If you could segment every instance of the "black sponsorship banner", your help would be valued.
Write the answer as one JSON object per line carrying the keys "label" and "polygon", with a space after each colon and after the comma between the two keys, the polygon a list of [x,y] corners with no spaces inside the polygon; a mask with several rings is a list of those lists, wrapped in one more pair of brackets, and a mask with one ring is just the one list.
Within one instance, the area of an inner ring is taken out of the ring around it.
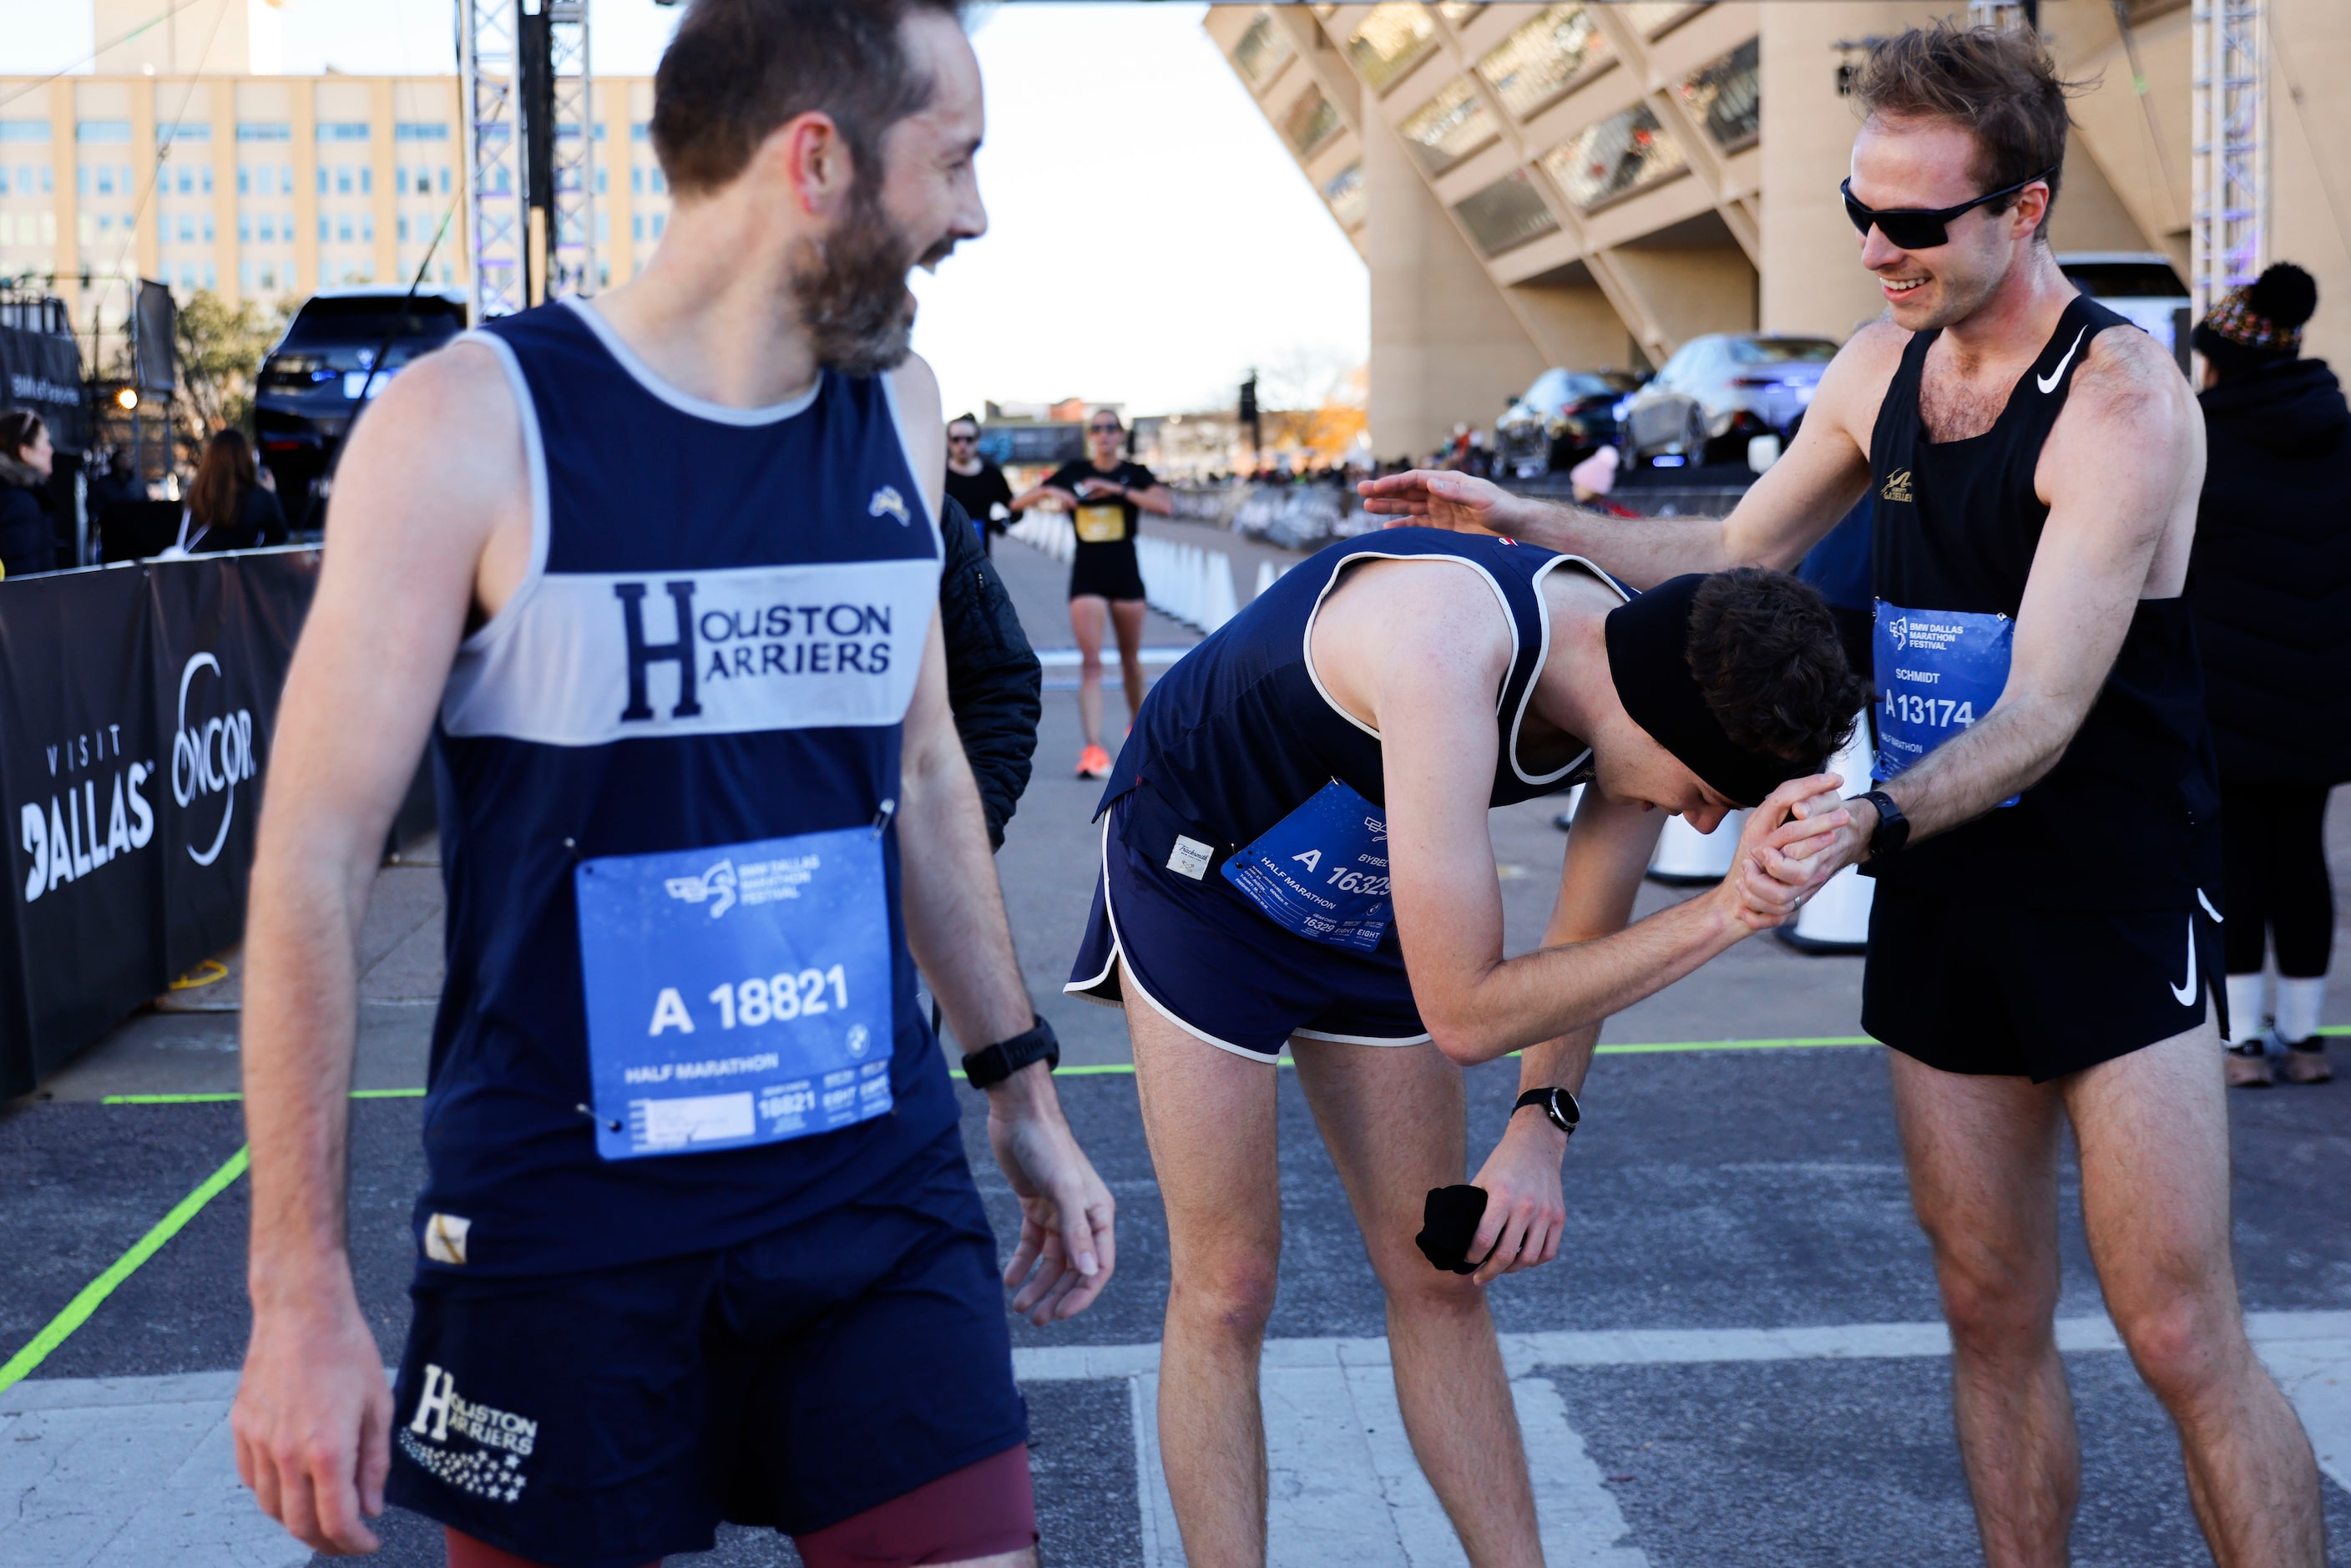
{"label": "black sponsorship banner", "polygon": [[78,347],[72,336],[28,330],[19,327],[0,325],[0,407],[24,407],[39,414],[50,431],[54,444],[66,452],[79,453],[88,450],[89,423]]}
{"label": "black sponsorship banner", "polygon": [[259,802],[279,693],[317,575],[317,551],[293,549],[204,557],[31,578],[0,586],[0,810],[7,850],[0,919],[0,1099],[21,1094],[201,959],[233,944],[240,935]]}

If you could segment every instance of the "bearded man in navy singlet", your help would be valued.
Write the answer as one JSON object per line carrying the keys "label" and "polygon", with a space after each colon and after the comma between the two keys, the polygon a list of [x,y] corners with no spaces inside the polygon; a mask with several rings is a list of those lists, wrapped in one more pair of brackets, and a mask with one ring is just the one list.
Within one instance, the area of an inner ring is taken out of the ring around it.
{"label": "bearded man in navy singlet", "polygon": [[1844,197],[1888,314],[1855,335],[1825,373],[1799,434],[1727,518],[1625,522],[1508,496],[1463,476],[1417,472],[1366,484],[1372,509],[1407,521],[1486,528],[1591,557],[1635,583],[1739,563],[1792,564],[1868,489],[1875,501],[1876,788],[1843,803],[1851,820],[1802,847],[1765,848],[1762,862],[1792,887],[1813,888],[1849,863],[1876,877],[1862,1023],[1886,1045],[1915,1207],[1930,1241],[1953,1341],[1956,1424],[1985,1554],[1995,1568],[2062,1563],[2080,1490],[2080,1453],[2053,1321],[2059,1291],[2058,1158],[2065,1122],[2079,1148],[2084,1218],[2108,1312],[2181,1437],[2192,1503],[2217,1563],[2317,1568],[2325,1550],[2311,1444],[2247,1340],[2230,1255],[2228,1127],[2220,1060],[2217,776],[2183,590],[2204,462],[2203,422],[2168,351],[2072,287],[2047,239],[2067,138],[2066,89],[2033,33],[1937,26],[1877,44],[1855,85],[1865,112]]}
{"label": "bearded man in navy singlet", "polygon": [[[254,1185],[252,1338],[233,1420],[240,1472],[270,1514],[321,1552],[370,1552],[385,1498],[443,1522],[455,1568],[624,1568],[711,1547],[721,1519],[789,1532],[810,1567],[1036,1563],[1035,1515],[993,1237],[962,1151],[956,1098],[913,985],[918,961],[967,1055],[1023,1227],[1003,1282],[1040,1324],[1084,1310],[1113,1270],[1113,1201],[1068,1131],[1047,1075],[1059,1052],[1022,988],[975,789],[948,709],[937,615],[943,461],[936,382],[906,350],[914,305],[904,277],[986,228],[972,166],[982,124],[979,73],[953,7],[937,0],[695,0],[661,62],[651,131],[677,207],[652,266],[624,288],[507,316],[402,372],[356,430],[344,459],[324,576],[287,684],[253,888],[245,1055]],[[395,1389],[356,1299],[343,1230],[355,937],[385,826],[430,735],[448,896],[448,968],[423,1113],[428,1179],[414,1210],[414,1313]]]}

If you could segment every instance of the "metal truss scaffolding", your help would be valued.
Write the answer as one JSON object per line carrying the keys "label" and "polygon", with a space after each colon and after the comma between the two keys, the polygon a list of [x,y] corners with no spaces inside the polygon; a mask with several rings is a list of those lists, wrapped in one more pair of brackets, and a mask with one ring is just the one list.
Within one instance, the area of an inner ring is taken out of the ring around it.
{"label": "metal truss scaffolding", "polygon": [[467,167],[466,227],[475,318],[484,319],[515,312],[544,298],[594,291],[598,285],[593,205],[594,128],[587,0],[457,0],[458,43]]}
{"label": "metal truss scaffolding", "polygon": [[2229,289],[2256,278],[2265,262],[2269,175],[2263,0],[2199,0],[2193,20],[2193,205],[2191,244],[2192,287],[2198,318],[2205,316]]}
{"label": "metal truss scaffolding", "polygon": [[532,204],[549,207],[547,296],[595,293],[598,285],[593,222],[594,119],[592,113],[588,0],[537,0],[546,6],[549,34],[549,54],[552,118],[552,155],[544,196],[534,189]]}
{"label": "metal truss scaffolding", "polygon": [[465,230],[474,319],[477,321],[518,311],[527,304],[528,179],[520,108],[521,0],[457,0],[458,41],[465,163],[470,172],[465,198]]}

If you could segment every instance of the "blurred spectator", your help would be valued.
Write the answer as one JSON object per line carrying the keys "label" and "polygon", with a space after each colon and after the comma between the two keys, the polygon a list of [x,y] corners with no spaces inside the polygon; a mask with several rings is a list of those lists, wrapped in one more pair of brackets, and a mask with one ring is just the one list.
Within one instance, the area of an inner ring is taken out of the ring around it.
{"label": "blurred spectator", "polygon": [[[2273,1046],[2288,1082],[2320,1083],[2331,1077],[2318,1030],[2335,921],[2322,825],[2330,788],[2351,778],[2351,412],[2336,377],[2323,361],[2298,358],[2303,325],[2315,310],[2316,285],[2302,268],[2282,263],[2224,298],[2194,330],[2193,344],[2206,361],[2201,402],[2208,431],[2208,456],[2189,581],[2221,779],[2230,1083],[2251,1087],[2273,1082]],[[2273,943],[2277,977],[2273,1006],[2264,1005],[2262,970]]]}
{"label": "blurred spectator", "polygon": [[1001,849],[1005,830],[1029,781],[1041,713],[1041,669],[999,576],[982,551],[964,508],[951,492],[942,508],[941,528],[945,549],[940,591],[941,624],[950,708],[978,789],[991,846]]}
{"label": "blurred spectator", "polygon": [[259,483],[250,444],[240,431],[226,428],[212,436],[189,492],[180,543],[190,553],[215,553],[286,543],[289,535],[285,515],[273,490]]}
{"label": "blurred spectator", "polygon": [[0,412],[0,578],[30,576],[56,569],[56,534],[42,494],[52,472],[54,451],[47,428],[37,415],[23,409]]}
{"label": "blurred spectator", "polygon": [[993,536],[1007,531],[1015,517],[1009,507],[1014,496],[1000,467],[978,450],[979,426],[975,417],[967,413],[948,423],[946,491],[962,507],[970,519],[983,553],[992,555]]}

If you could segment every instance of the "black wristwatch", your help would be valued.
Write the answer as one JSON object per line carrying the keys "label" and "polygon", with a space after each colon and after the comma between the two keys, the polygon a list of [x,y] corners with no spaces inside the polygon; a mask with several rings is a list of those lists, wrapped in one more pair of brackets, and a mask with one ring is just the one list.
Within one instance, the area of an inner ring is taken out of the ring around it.
{"label": "black wristwatch", "polygon": [[1911,825],[1889,795],[1881,789],[1873,789],[1855,799],[1869,802],[1877,813],[1878,821],[1868,845],[1872,859],[1881,859],[1898,854],[1907,843]]}
{"label": "black wristwatch", "polygon": [[1541,1106],[1552,1124],[1571,1138],[1580,1123],[1580,1106],[1572,1092],[1562,1087],[1553,1086],[1529,1090],[1520,1096],[1514,1104],[1513,1113],[1530,1106]]}
{"label": "black wristwatch", "polygon": [[962,1057],[962,1068],[971,1086],[985,1090],[1003,1082],[1013,1073],[1040,1060],[1046,1061],[1049,1071],[1058,1065],[1060,1054],[1058,1040],[1049,1023],[1039,1017],[1030,1030]]}

